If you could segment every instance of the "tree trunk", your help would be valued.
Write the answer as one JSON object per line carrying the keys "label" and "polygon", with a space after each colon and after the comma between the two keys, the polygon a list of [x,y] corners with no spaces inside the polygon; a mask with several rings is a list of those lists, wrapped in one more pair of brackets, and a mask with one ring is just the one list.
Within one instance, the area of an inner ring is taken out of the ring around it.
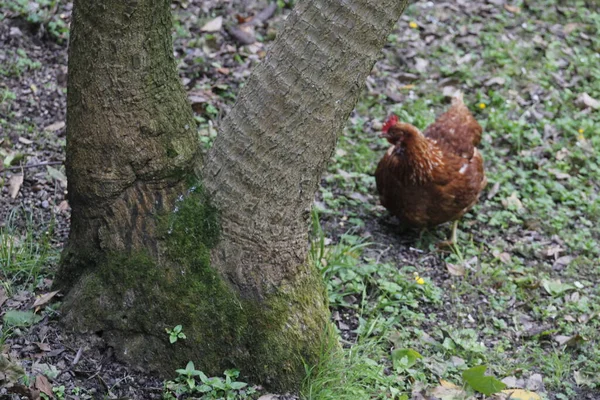
{"label": "tree trunk", "polygon": [[[66,294],[63,306],[63,322],[74,330],[100,333],[122,360],[167,374],[193,360],[198,368],[215,375],[232,366],[240,369],[243,374],[281,391],[297,389],[304,373],[303,361],[310,364],[317,360],[328,313],[322,281],[307,260],[309,210],[321,175],[335,147],[335,142],[386,39],[408,1],[386,0],[307,0],[299,2],[263,63],[256,69],[222,126],[199,181],[198,143],[191,113],[175,69],[170,32],[169,0],[75,0],[70,44],[67,131],[67,170],[72,217],[71,232],[55,282]],[[170,345],[164,329],[181,324],[188,339]]]}

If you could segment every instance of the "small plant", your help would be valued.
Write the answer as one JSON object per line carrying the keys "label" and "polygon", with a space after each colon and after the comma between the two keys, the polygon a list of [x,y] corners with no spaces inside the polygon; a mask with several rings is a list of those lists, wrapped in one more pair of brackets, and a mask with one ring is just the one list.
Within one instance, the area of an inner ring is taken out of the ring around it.
{"label": "small plant", "polygon": [[178,325],[171,329],[167,328],[165,329],[166,331],[169,335],[169,340],[171,344],[172,344],[178,341],[178,339],[187,339],[186,335],[182,332],[182,325]]}
{"label": "small plant", "polygon": [[201,394],[200,399],[206,400],[213,399],[225,399],[229,400],[244,399],[248,399],[256,393],[256,389],[248,386],[245,382],[234,381],[239,375],[239,371],[234,369],[224,371],[225,378],[217,377],[208,377],[201,371],[195,369],[194,363],[190,360],[185,369],[175,370],[180,376],[173,381],[169,381],[165,382],[165,391],[163,395],[163,399],[175,399],[184,394]]}
{"label": "small plant", "polygon": [[189,361],[185,369],[177,369],[176,372],[181,376],[179,377],[184,379],[190,389],[194,389],[196,387],[196,383],[195,376],[202,376],[206,378],[202,371],[196,370],[193,362]]}
{"label": "small plant", "polygon": [[65,386],[63,385],[55,387],[53,387],[52,390],[54,394],[55,398],[61,400],[61,399],[65,399]]}

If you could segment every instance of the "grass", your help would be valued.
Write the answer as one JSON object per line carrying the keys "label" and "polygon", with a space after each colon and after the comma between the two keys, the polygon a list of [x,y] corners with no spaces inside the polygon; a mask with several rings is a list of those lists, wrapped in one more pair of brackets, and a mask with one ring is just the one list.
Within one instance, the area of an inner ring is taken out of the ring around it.
{"label": "grass", "polygon": [[0,230],[0,277],[6,290],[10,293],[13,287],[25,290],[33,290],[44,277],[51,276],[52,272],[48,270],[48,266],[55,265],[58,260],[59,252],[52,243],[54,221],[49,221],[41,226],[34,225],[32,213],[18,208],[11,211]]}

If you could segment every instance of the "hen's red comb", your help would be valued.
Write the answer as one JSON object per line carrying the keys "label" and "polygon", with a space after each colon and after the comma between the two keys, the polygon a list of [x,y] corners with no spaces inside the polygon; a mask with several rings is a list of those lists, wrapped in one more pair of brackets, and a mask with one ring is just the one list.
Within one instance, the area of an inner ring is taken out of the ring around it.
{"label": "hen's red comb", "polygon": [[398,117],[395,115],[391,115],[387,120],[383,126],[382,128],[382,132],[387,133],[390,128],[395,125],[398,121]]}

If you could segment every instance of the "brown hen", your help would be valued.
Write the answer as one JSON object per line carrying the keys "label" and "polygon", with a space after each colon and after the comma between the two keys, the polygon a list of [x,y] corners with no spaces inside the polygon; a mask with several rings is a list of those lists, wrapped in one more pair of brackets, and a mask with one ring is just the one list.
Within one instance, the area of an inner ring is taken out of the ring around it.
{"label": "brown hen", "polygon": [[410,124],[398,122],[398,118],[394,114],[386,121],[381,134],[392,145],[379,163],[375,173],[377,187],[382,205],[407,225],[421,228],[434,226],[449,221],[454,221],[452,230],[451,243],[456,242],[456,230],[458,221],[477,201],[480,193],[487,183],[481,154],[475,146],[481,141],[482,128],[464,104],[461,93],[453,99],[451,107],[423,132]]}

